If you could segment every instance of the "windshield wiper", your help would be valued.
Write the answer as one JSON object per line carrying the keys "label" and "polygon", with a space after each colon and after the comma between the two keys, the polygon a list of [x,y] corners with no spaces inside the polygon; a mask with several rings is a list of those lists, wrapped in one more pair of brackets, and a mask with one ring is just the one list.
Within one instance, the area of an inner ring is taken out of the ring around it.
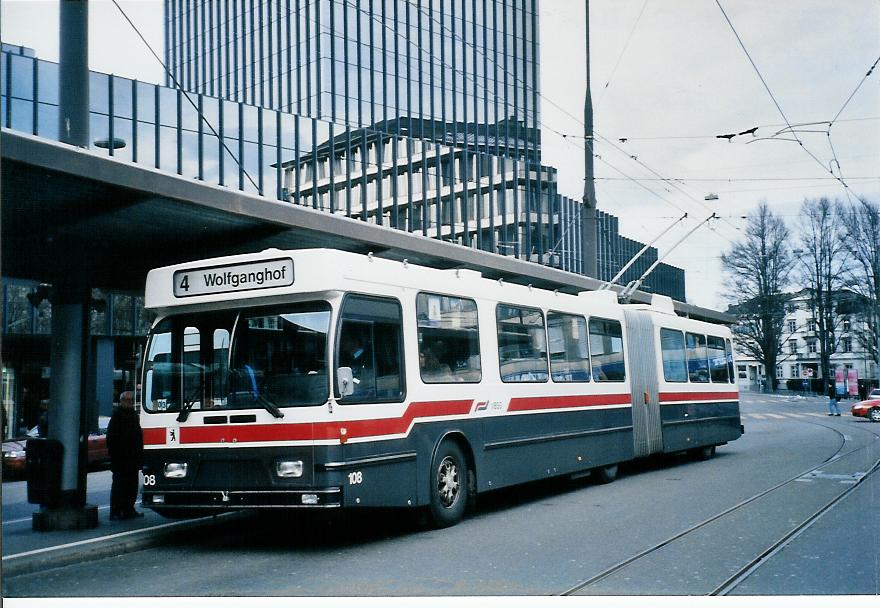
{"label": "windshield wiper", "polygon": [[266,410],[270,412],[275,418],[283,418],[284,414],[278,407],[274,402],[263,396],[258,394],[256,397]]}
{"label": "windshield wiper", "polygon": [[185,400],[182,406],[177,418],[176,417],[177,422],[185,422],[188,418],[190,412],[194,406],[196,402],[198,394],[191,399]]}

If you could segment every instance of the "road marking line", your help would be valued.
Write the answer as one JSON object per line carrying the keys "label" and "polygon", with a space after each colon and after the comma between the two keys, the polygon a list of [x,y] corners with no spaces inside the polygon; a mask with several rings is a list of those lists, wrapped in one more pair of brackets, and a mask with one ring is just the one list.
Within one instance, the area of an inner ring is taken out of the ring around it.
{"label": "road marking line", "polygon": [[777,419],[781,419],[779,420],[785,419],[785,416],[779,415],[778,414],[766,413],[765,415],[772,418]]}
{"label": "road marking line", "polygon": [[790,417],[799,418],[803,418],[807,416],[805,414],[795,413],[787,413],[786,415]]}
{"label": "road marking line", "polygon": [[747,416],[760,420],[765,420],[766,418],[767,417],[761,414],[747,414]]}

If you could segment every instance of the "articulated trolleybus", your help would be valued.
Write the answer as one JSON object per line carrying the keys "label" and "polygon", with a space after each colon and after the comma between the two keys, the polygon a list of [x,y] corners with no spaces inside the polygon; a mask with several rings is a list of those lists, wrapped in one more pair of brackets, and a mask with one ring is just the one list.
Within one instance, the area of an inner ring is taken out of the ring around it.
{"label": "articulated trolleybus", "polygon": [[146,306],[159,314],[151,330],[143,369],[141,418],[145,443],[143,505],[171,518],[242,508],[425,507],[436,526],[454,525],[476,493],[550,477],[593,473],[606,482],[614,479],[619,463],[654,454],[687,451],[705,457],[742,434],[729,328],[676,316],[670,298],[655,296],[651,305],[620,305],[611,290],[570,295],[482,278],[478,271],[434,269],[335,250],[316,249],[236,255],[152,270],[147,278]]}

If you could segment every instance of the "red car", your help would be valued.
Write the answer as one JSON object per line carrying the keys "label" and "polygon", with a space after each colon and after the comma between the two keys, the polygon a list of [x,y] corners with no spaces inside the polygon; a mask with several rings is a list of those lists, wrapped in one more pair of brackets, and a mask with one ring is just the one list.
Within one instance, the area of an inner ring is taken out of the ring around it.
{"label": "red car", "polygon": [[[26,474],[26,446],[28,438],[35,438],[39,436],[37,426],[27,432],[25,437],[7,440],[2,443],[2,473],[4,479],[23,479]],[[106,434],[109,417],[100,415],[98,422],[99,426],[98,432],[88,435],[88,467],[92,468],[110,461],[106,443]]]}
{"label": "red car", "polygon": [[851,409],[851,415],[858,417],[864,417],[873,422],[880,422],[880,389],[873,389],[869,395],[867,400],[859,402],[853,405]]}

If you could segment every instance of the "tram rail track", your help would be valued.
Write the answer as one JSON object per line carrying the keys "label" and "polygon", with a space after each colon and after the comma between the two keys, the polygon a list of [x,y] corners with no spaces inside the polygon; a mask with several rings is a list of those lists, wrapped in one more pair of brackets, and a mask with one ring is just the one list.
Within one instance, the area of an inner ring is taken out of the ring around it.
{"label": "tram rail track", "polygon": [[[838,428],[812,421],[802,420],[801,422],[828,429],[839,435],[842,441],[835,452],[814,466],[753,495],[720,512],[713,515],[609,567],[595,575],[582,581],[557,595],[564,596],[571,596],[624,570],[639,561],[729,515],[797,481],[831,463],[856,453],[870,449],[872,445],[871,440],[867,444],[845,451],[847,436]],[[763,564],[810,527],[826,513],[846,498],[867,479],[880,470],[880,458],[854,483],[829,501],[776,541],[706,594],[710,596],[723,596],[728,594],[745,580]],[[880,434],[869,429],[857,428],[872,436],[874,441],[880,440]]]}

